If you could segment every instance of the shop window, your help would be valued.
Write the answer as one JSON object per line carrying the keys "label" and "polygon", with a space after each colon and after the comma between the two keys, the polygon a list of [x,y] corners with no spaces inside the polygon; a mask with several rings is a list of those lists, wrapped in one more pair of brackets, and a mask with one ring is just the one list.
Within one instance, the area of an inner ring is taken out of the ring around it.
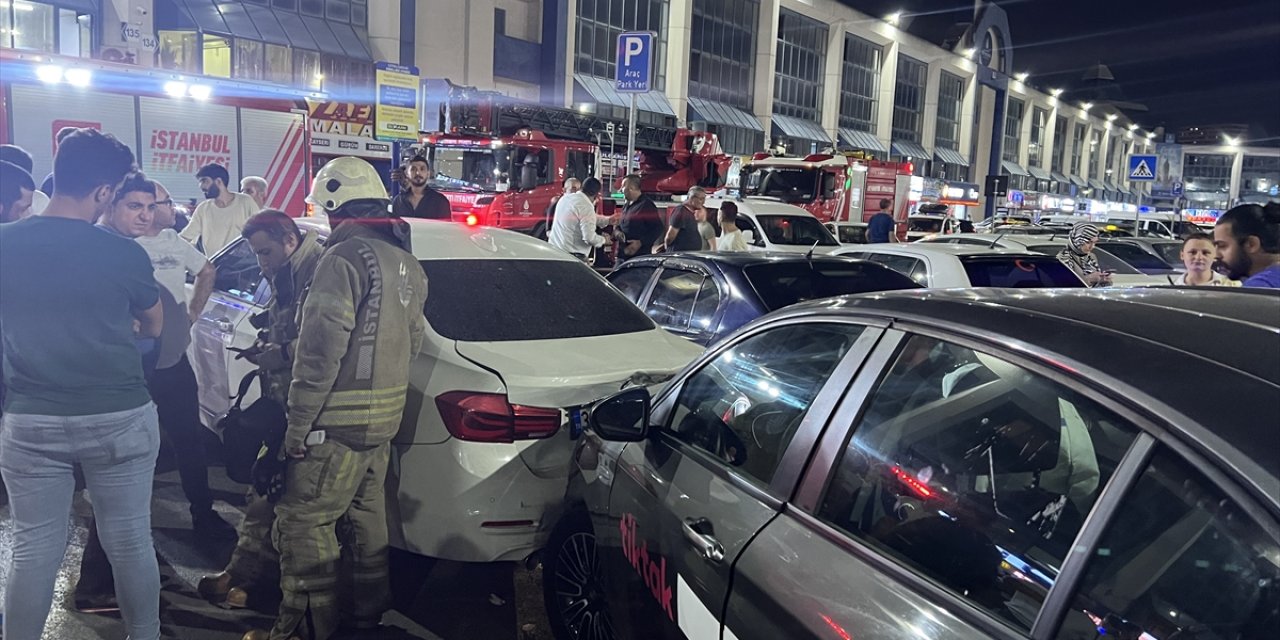
{"label": "shop window", "polygon": [[293,80],[295,85],[311,90],[321,90],[324,80],[320,65],[320,54],[314,51],[295,49],[293,53],[293,71],[294,75]]}
{"label": "shop window", "polygon": [[231,77],[232,64],[231,39],[227,37],[210,34],[203,34],[203,71],[204,75],[227,78]]}
{"label": "shop window", "polygon": [[328,0],[326,3],[326,15],[327,19],[343,23],[350,22],[351,8],[348,0]]}
{"label": "shop window", "polygon": [[58,9],[58,54],[75,57],[90,57],[92,41],[92,17],[87,14],[78,14],[73,10]]}
{"label": "shop window", "polygon": [[265,80],[277,84],[290,84],[292,77],[292,57],[290,48],[285,46],[265,44]]}
{"label": "shop window", "polygon": [[353,5],[351,9],[351,22],[353,26],[360,27],[367,27],[367,7],[359,5]]}
{"label": "shop window", "polygon": [[264,59],[264,43],[258,41],[246,39],[235,39],[235,77],[250,80],[262,80],[266,78]]}
{"label": "shop window", "polygon": [[199,56],[198,43],[198,34],[194,32],[182,31],[160,31],[158,35],[159,41],[159,58],[161,68],[198,73]]}
{"label": "shop window", "polygon": [[[53,53],[56,41],[54,31],[54,6],[18,0],[12,0],[12,26],[6,35],[12,36],[13,48],[48,52]],[[10,2],[6,2],[2,5],[6,13],[10,11]]]}
{"label": "shop window", "polygon": [[324,13],[324,0],[300,0],[300,9],[302,14],[319,17],[323,17]]}

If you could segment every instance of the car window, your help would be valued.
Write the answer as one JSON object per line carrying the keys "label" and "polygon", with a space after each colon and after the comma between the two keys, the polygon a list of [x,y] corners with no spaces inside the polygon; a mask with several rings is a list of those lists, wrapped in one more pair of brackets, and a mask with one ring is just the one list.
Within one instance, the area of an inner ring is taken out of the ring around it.
{"label": "car window", "polygon": [[1055,257],[1049,256],[967,256],[959,258],[972,287],[1022,288],[1057,287],[1084,287],[1083,282]]}
{"label": "car window", "polygon": [[856,325],[815,323],[783,326],[755,335],[729,347],[686,380],[680,391],[668,430],[675,437],[706,452],[722,463],[765,485],[770,482],[787,446],[821,387],[864,329]]}
{"label": "car window", "polygon": [[660,326],[670,330],[683,332],[691,330],[690,323],[695,307],[703,290],[703,283],[706,277],[699,273],[666,267],[662,271],[645,308],[646,313]]}
{"label": "car window", "polygon": [[[1103,270],[1124,275],[1138,275],[1142,273],[1113,254],[1096,247],[1093,252],[1098,261],[1099,265]],[[1038,245],[1027,247],[1028,251],[1055,256],[1062,251],[1065,245]]]}
{"label": "car window", "polygon": [[919,284],[910,278],[884,266],[870,263],[813,261],[775,262],[744,267],[744,274],[770,312],[802,301],[875,291],[919,288]]}
{"label": "car window", "polygon": [[704,332],[711,331],[721,297],[714,278],[708,277],[703,280],[691,317],[689,325],[691,331]]}
{"label": "car window", "polygon": [[1167,271],[1171,269],[1170,265],[1155,255],[1137,246],[1122,242],[1102,242],[1098,245],[1138,269],[1144,271],[1152,270],[1161,271]]}
{"label": "car window", "polygon": [[657,270],[656,267],[634,267],[620,269],[610,273],[607,279],[629,299],[634,303],[638,303],[653,274]]}
{"label": "car window", "polygon": [[758,220],[770,242],[776,245],[799,246],[835,246],[839,244],[828,230],[816,218],[804,216],[766,215],[757,215]]}
{"label": "car window", "polygon": [[1087,514],[1137,434],[1135,429],[1095,403],[1048,379],[990,355],[928,337],[914,336],[906,342],[847,441],[816,515],[1019,628],[1029,630]]}
{"label": "car window", "polygon": [[759,244],[762,242],[763,238],[753,221],[748,217],[740,214],[736,219],[735,223],[739,230],[744,231],[750,231],[753,235],[753,239],[754,243]]}
{"label": "car window", "polygon": [[622,334],[653,330],[654,325],[637,306],[604,281],[589,267],[578,261],[555,260],[483,259],[426,260],[421,263],[429,281],[429,293],[423,311],[433,330],[448,339],[475,342],[563,339]]}
{"label": "car window", "polygon": [[1087,565],[1082,580],[1057,637],[1064,640],[1093,640],[1105,629],[1107,637],[1199,640],[1275,637],[1280,620],[1280,542],[1212,484],[1194,467],[1166,450],[1160,450],[1120,505]]}
{"label": "car window", "polygon": [[867,244],[866,231],[866,226],[838,226],[839,234],[839,242],[847,244]]}
{"label": "car window", "polygon": [[928,279],[927,268],[922,260],[913,257],[878,253],[867,253],[860,256],[888,267],[906,276],[923,285],[927,285]]}
{"label": "car window", "polygon": [[212,261],[217,270],[214,289],[244,301],[262,303],[269,297],[269,285],[263,276],[256,256],[248,242],[242,238],[234,241],[221,251]]}
{"label": "car window", "polygon": [[1152,248],[1158,253],[1162,260],[1171,265],[1182,265],[1181,250],[1184,243],[1176,242],[1156,242],[1152,244]]}

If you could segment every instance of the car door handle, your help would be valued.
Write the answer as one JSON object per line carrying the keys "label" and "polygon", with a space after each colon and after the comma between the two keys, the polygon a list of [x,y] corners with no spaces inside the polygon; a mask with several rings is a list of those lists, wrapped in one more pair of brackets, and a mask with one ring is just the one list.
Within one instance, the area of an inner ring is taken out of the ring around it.
{"label": "car door handle", "polygon": [[704,518],[695,519],[687,518],[682,525],[683,534],[686,540],[697,548],[701,557],[706,560],[716,563],[723,561],[725,554],[724,547],[715,537],[708,533],[702,533],[700,529],[710,530],[710,522]]}
{"label": "car door handle", "polygon": [[234,330],[234,324],[226,317],[214,319],[214,323],[217,330],[223,333],[232,333]]}

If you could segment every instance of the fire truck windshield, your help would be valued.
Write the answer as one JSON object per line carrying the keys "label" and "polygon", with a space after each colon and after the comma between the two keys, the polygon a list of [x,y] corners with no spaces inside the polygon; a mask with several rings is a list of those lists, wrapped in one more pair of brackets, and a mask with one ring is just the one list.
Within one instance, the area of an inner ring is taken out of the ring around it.
{"label": "fire truck windshield", "polygon": [[810,202],[816,199],[816,192],[821,172],[816,169],[800,167],[760,167],[748,169],[743,181],[745,195],[774,197],[788,203],[803,202]]}
{"label": "fire truck windshield", "polygon": [[496,150],[480,147],[474,147],[431,145],[429,151],[435,175],[433,186],[440,191],[473,190],[491,192],[499,191],[498,184],[507,182],[509,169],[509,152],[502,149]]}

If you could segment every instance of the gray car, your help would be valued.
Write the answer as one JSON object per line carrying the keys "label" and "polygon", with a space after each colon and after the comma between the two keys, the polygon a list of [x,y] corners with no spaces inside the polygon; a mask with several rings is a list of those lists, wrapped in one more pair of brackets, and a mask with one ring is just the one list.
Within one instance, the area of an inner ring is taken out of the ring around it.
{"label": "gray car", "polygon": [[594,407],[576,450],[566,515],[559,521],[544,560],[547,605],[560,638],[923,639],[1270,638],[1280,622],[1280,451],[1273,443],[1280,418],[1280,294],[1182,289],[1111,291],[1030,289],[893,292],[801,304],[763,318],[715,346],[652,399],[645,388],[628,389]]}

